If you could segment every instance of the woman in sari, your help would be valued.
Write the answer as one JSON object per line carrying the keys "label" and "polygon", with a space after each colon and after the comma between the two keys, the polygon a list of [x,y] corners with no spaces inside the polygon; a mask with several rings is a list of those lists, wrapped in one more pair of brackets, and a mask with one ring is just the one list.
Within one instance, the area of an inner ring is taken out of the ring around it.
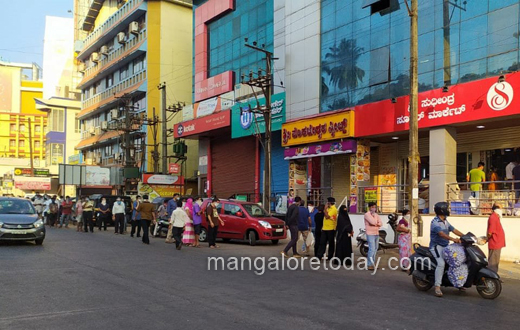
{"label": "woman in sari", "polygon": [[190,220],[190,221],[186,222],[185,227],[185,229],[183,233],[183,244],[189,246],[194,246],[195,242],[195,235],[193,221],[193,199],[189,198],[186,203],[185,207],[184,208]]}
{"label": "woman in sari", "polygon": [[352,224],[349,215],[347,211],[347,207],[344,205],[340,207],[339,212],[337,226],[336,248],[336,252],[335,256],[339,259],[342,264],[345,265],[350,266],[353,261],[351,257],[352,255],[352,242],[351,238],[354,233]]}
{"label": "woman in sari", "polygon": [[409,258],[411,254],[411,231],[409,222],[410,220],[409,210],[402,210],[402,217],[398,224],[397,230],[398,234],[398,243],[399,247],[400,265],[404,268],[401,270],[405,271],[409,268],[410,264]]}

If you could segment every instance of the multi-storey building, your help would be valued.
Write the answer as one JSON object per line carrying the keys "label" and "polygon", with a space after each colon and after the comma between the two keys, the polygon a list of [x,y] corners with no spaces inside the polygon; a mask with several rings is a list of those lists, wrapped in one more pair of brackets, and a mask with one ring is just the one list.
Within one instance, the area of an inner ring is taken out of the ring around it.
{"label": "multi-storey building", "polygon": [[[76,44],[78,67],[84,76],[78,86],[82,94],[82,107],[77,117],[80,121],[81,140],[75,147],[82,153],[84,164],[121,166],[126,160],[135,162],[142,172],[150,172],[154,170],[153,145],[158,145],[157,151],[162,154],[161,143],[169,143],[167,150],[173,154],[173,136],[164,142],[161,132],[172,128],[178,117],[168,112],[166,124],[161,120],[163,108],[178,102],[185,102],[191,99],[192,78],[191,73],[192,41],[191,37],[192,9],[191,1],[153,1],[135,0],[121,1],[108,0],[104,1],[76,1],[76,24],[83,32],[76,32]],[[187,163],[185,176],[192,176],[196,167],[196,158]],[[161,103],[162,95],[157,85],[166,84],[166,104]],[[123,144],[122,138],[125,131],[130,131],[130,145]],[[198,153],[196,144],[189,144],[188,152]],[[125,159],[125,148],[129,148],[130,159]],[[162,169],[162,157],[159,157],[158,169]],[[158,116],[159,121],[153,121],[154,114]],[[126,121],[126,115],[132,116],[132,120]]]}

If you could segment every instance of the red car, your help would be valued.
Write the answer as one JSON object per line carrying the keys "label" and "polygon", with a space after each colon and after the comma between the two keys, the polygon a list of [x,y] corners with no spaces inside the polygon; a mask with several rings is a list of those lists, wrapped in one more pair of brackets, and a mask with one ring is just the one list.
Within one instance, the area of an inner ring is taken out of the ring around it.
{"label": "red car", "polygon": [[[224,226],[219,226],[217,237],[222,239],[226,242],[232,239],[243,240],[247,240],[251,246],[255,245],[258,240],[271,240],[273,244],[278,244],[280,239],[285,239],[287,235],[284,221],[270,216],[262,207],[255,203],[232,200],[223,200],[221,199],[217,209],[221,218],[225,224]],[[202,209],[204,212],[202,219],[202,226],[199,241],[203,242],[207,240],[208,224],[205,211],[211,200],[208,199],[203,202]]]}

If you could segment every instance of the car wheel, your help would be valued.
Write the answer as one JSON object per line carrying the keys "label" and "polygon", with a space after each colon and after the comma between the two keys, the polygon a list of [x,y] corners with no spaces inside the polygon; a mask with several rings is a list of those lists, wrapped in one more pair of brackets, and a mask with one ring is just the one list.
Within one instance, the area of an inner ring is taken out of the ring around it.
{"label": "car wheel", "polygon": [[275,245],[277,245],[279,242],[279,240],[277,239],[273,240],[272,239],[272,244]]}
{"label": "car wheel", "polygon": [[255,246],[256,244],[257,239],[255,231],[251,230],[248,233],[248,241],[250,245],[251,246]]}
{"label": "car wheel", "polygon": [[38,245],[42,245],[44,240],[45,239],[37,239],[39,240],[35,240],[35,244]]}
{"label": "car wheel", "polygon": [[199,235],[199,242],[206,242],[207,240],[207,230],[205,228],[201,228],[201,231]]}

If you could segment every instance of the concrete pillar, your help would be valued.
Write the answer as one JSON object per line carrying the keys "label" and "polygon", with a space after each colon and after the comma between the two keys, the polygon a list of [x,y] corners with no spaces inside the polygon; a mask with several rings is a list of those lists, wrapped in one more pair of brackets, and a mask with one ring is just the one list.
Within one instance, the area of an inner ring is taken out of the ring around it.
{"label": "concrete pillar", "polygon": [[429,135],[430,163],[429,200],[430,212],[433,212],[433,208],[436,203],[442,201],[446,201],[447,197],[447,188],[446,184],[456,182],[456,165],[457,155],[456,132],[456,128],[436,128],[430,130]]}

